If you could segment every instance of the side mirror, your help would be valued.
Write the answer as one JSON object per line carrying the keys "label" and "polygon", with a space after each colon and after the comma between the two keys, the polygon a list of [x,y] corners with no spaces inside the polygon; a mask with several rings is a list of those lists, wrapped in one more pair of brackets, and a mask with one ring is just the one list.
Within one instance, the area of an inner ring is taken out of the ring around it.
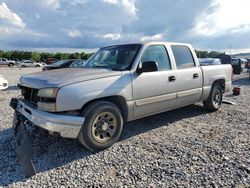
{"label": "side mirror", "polygon": [[144,61],[140,67],[139,66],[137,71],[138,73],[149,72],[154,72],[158,70],[158,66],[157,62],[153,61],[145,61],[145,63]]}

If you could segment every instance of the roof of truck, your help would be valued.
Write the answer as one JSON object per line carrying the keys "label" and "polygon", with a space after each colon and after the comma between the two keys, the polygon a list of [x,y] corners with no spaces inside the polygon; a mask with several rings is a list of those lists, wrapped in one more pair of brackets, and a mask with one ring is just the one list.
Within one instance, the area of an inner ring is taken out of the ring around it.
{"label": "roof of truck", "polygon": [[103,48],[115,46],[130,45],[144,45],[157,44],[161,44],[176,45],[181,45],[190,46],[190,44],[186,43],[172,42],[156,41],[141,41],[143,42],[129,43],[118,44],[107,46],[106,46]]}

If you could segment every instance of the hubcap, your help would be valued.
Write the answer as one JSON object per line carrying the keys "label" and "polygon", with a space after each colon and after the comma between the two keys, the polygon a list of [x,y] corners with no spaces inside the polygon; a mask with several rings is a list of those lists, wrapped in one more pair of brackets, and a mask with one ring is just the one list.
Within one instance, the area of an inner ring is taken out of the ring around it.
{"label": "hubcap", "polygon": [[95,140],[100,143],[104,143],[108,141],[114,136],[117,126],[117,121],[113,113],[109,112],[101,112],[94,120],[92,126],[92,135]]}
{"label": "hubcap", "polygon": [[216,90],[213,98],[213,101],[215,105],[219,105],[221,102],[221,95],[219,90]]}

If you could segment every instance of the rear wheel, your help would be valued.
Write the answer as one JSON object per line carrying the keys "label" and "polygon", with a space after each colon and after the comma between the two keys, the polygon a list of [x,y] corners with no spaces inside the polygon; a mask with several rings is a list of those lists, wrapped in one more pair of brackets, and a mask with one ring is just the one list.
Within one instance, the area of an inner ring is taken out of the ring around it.
{"label": "rear wheel", "polygon": [[110,102],[106,101],[96,101],[89,105],[83,110],[82,115],[85,119],[85,120],[78,137],[79,142],[87,148],[92,151],[97,151],[105,149],[109,147],[115,143],[119,139],[122,129],[123,125],[123,121],[121,113],[117,106]]}
{"label": "rear wheel", "polygon": [[209,111],[216,111],[220,108],[222,103],[223,93],[221,86],[219,84],[215,83],[216,84],[213,84],[210,94],[207,100],[203,102],[204,108]]}
{"label": "rear wheel", "polygon": [[36,65],[36,67],[40,67],[40,65]]}
{"label": "rear wheel", "polygon": [[27,67],[25,65],[21,65],[22,69],[23,68]]}
{"label": "rear wheel", "polygon": [[8,63],[10,64],[7,66],[12,67],[15,65],[13,63]]}

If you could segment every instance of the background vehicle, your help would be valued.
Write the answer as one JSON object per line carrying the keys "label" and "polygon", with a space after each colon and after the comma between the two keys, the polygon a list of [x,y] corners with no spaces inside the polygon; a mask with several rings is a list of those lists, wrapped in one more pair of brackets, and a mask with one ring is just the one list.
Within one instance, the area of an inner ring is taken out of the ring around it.
{"label": "background vehicle", "polygon": [[12,60],[8,60],[5,58],[0,58],[0,66],[3,65],[9,65],[7,66],[12,67],[17,64],[16,63],[16,62]]}
{"label": "background vehicle", "polygon": [[19,66],[23,68],[26,67],[41,67],[44,65],[41,63],[39,63],[32,60],[21,60],[23,61],[19,62]]}
{"label": "background vehicle", "polygon": [[59,70],[40,72],[22,76],[19,83],[23,98],[21,99],[12,99],[12,107],[31,124],[35,125],[66,138],[76,138],[82,144],[92,151],[96,151],[104,149],[112,145],[119,139],[123,126],[124,122],[130,121],[151,115],[193,104],[199,101],[202,101],[206,110],[211,111],[215,111],[221,108],[223,93],[231,90],[232,69],[232,65],[220,65],[200,66],[194,50],[191,45],[179,43],[153,42],[142,43],[110,46],[102,48],[85,63],[84,68]]}
{"label": "background vehicle", "polygon": [[222,64],[230,64],[231,63],[231,59],[232,59],[230,55],[222,54],[218,55],[217,58],[221,60]]}
{"label": "background vehicle", "polygon": [[231,60],[231,64],[233,68],[233,74],[240,74],[243,70],[241,66],[241,59],[239,58],[232,58]]}
{"label": "background vehicle", "polygon": [[248,68],[249,70],[250,66],[250,59],[247,59],[247,62],[245,64],[245,68]]}
{"label": "background vehicle", "polygon": [[47,65],[53,64],[54,63],[58,61],[56,58],[47,58],[45,62]]}
{"label": "background vehicle", "polygon": [[1,74],[0,76],[0,90],[3,90],[8,88],[8,82]]}
{"label": "background vehicle", "polygon": [[46,70],[50,70],[64,68],[76,68],[83,67],[86,61],[81,59],[70,59],[66,60],[61,60],[54,63],[50,65],[44,66],[42,70],[44,71]]}
{"label": "background vehicle", "polygon": [[216,58],[199,58],[199,61],[201,66],[214,65],[218,65],[222,64],[220,59]]}

